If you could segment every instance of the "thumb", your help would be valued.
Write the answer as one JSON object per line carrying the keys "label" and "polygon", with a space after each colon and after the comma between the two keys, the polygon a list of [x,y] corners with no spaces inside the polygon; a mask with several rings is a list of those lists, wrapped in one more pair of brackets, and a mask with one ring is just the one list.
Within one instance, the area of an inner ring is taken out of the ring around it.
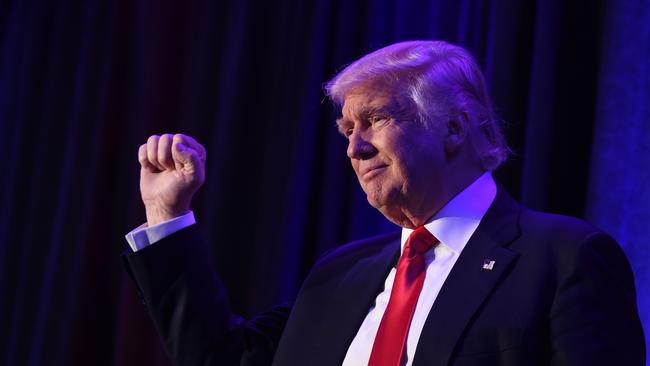
{"label": "thumb", "polygon": [[184,169],[190,169],[196,171],[200,166],[200,160],[197,151],[180,142],[173,144],[172,155],[173,159],[177,170]]}

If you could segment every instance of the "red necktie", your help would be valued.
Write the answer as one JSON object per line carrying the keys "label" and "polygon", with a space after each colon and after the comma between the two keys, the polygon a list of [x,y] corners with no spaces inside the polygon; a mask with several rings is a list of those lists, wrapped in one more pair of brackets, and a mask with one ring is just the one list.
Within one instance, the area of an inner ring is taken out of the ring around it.
{"label": "red necktie", "polygon": [[415,229],[407,240],[402,255],[398,261],[396,274],[389,301],[375,338],[368,366],[400,366],[406,349],[406,343],[409,329],[418,298],[423,285],[425,274],[425,266],[424,253],[439,242],[431,233],[422,226]]}

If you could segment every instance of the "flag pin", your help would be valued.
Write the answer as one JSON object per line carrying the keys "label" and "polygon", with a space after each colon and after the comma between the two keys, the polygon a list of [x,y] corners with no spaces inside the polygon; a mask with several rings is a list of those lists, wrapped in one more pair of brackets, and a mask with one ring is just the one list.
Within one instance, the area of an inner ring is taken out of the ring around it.
{"label": "flag pin", "polygon": [[493,260],[485,259],[484,262],[482,269],[488,271],[489,271],[493,270],[494,264],[495,266],[495,261]]}

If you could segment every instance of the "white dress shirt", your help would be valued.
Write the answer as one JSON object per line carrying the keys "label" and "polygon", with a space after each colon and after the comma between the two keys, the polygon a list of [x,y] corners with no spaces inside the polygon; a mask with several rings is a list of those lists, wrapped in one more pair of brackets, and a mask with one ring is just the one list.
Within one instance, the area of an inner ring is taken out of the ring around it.
{"label": "white dress shirt", "polygon": [[[485,173],[445,205],[424,227],[441,242],[425,253],[426,272],[422,290],[418,299],[407,338],[406,351],[406,365],[411,366],[419,339],[429,312],[440,290],[461,252],[475,231],[486,212],[496,196],[496,185],[490,173]],[[376,334],[389,300],[397,268],[392,268],[385,281],[384,290],[376,297],[374,305],[369,311],[355,337],[349,347],[343,363],[344,366],[354,366],[367,365],[369,360]],[[402,228],[401,248],[402,252],[406,241],[413,230]]]}
{"label": "white dress shirt", "polygon": [[[490,173],[486,172],[469,186],[446,204],[424,227],[441,242],[425,254],[426,272],[422,290],[419,297],[409,330],[406,347],[406,365],[411,366],[420,335],[429,312],[442,286],[463,249],[476,229],[496,195],[496,185]],[[376,298],[374,305],[370,310],[349,347],[343,363],[344,366],[367,365],[378,328],[388,302],[392,288],[396,271],[394,267],[386,277],[384,289]],[[128,233],[125,238],[134,252],[158,241],[171,234],[195,223],[194,215],[191,211],[183,216],[149,227],[145,224]],[[401,238],[401,251],[412,231],[411,229],[403,228]]]}

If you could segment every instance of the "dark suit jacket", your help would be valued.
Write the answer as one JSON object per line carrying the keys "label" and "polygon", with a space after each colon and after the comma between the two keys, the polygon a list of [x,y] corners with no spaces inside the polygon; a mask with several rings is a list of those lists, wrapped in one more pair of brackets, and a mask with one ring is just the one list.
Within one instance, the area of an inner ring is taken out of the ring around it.
{"label": "dark suit jacket", "polygon": [[[617,243],[609,236],[577,219],[534,212],[521,207],[500,190],[497,197],[459,257],[429,313],[416,350],[413,365],[645,365],[644,337],[637,311],[633,276],[627,260]],[[200,238],[195,227],[190,227],[138,252],[126,256],[126,267],[136,283],[172,360],[179,365],[220,365],[224,364],[275,365],[340,365],[353,338],[399,255],[400,233],[395,233],[352,243],[331,251],[319,260],[305,281],[296,300],[246,322],[229,310],[225,291],[211,263],[208,247]],[[495,262],[492,270],[482,269],[485,259]]]}

